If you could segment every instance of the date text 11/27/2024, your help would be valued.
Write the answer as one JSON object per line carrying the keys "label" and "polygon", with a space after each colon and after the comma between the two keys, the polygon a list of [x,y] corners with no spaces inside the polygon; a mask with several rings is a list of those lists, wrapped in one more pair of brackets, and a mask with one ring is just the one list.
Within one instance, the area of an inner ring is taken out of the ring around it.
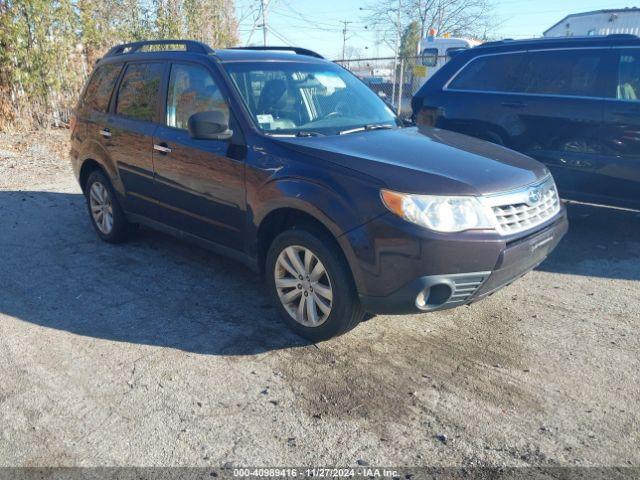
{"label": "date text 11/27/2024", "polygon": [[298,477],[303,478],[398,478],[398,473],[396,470],[384,468],[367,467],[349,468],[316,468],[311,467],[307,468],[241,468],[233,470],[233,476],[239,478],[271,477],[294,478]]}

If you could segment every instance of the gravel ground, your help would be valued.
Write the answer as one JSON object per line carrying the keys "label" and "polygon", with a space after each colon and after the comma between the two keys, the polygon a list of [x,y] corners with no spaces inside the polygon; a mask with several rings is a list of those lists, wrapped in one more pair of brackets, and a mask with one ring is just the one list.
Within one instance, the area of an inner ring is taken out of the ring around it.
{"label": "gravel ground", "polygon": [[242,265],[145,229],[130,243],[116,247],[100,242],[91,228],[84,204],[65,156],[66,132],[50,132],[0,136],[0,466],[82,466],[359,465],[373,465],[640,466],[640,339],[640,214],[570,205],[571,232],[542,267],[488,299],[468,307],[424,315],[374,317],[343,337],[312,346],[291,334],[278,321],[260,281]]}

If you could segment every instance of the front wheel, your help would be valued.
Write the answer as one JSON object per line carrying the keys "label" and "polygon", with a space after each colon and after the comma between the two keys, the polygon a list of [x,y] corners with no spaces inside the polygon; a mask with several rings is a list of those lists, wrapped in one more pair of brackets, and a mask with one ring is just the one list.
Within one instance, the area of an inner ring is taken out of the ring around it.
{"label": "front wheel", "polygon": [[335,240],[319,229],[292,229],[284,232],[277,236],[270,246],[266,261],[266,274],[270,293],[285,323],[293,330],[301,336],[315,342],[328,339],[342,334],[352,329],[362,320],[364,313],[360,304],[350,270]]}

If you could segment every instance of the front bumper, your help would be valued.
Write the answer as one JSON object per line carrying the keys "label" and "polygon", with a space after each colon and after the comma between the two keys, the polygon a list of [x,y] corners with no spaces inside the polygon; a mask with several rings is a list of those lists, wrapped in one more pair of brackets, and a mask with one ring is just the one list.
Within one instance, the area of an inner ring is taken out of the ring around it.
{"label": "front bumper", "polygon": [[[534,232],[520,238],[508,239],[477,234],[447,238],[424,236],[418,239],[414,248],[405,248],[404,255],[393,254],[392,260],[383,258],[391,252],[377,251],[374,269],[371,264],[361,262],[356,277],[362,305],[366,311],[379,314],[399,314],[446,309],[474,302],[483,298],[514,281],[543,262],[557,245],[568,230],[566,212],[563,207],[560,213],[552,220]],[[365,292],[366,288],[375,289],[377,283],[377,292],[384,292],[384,288],[392,285],[392,290],[381,294]],[[404,244],[396,238],[396,244]]]}

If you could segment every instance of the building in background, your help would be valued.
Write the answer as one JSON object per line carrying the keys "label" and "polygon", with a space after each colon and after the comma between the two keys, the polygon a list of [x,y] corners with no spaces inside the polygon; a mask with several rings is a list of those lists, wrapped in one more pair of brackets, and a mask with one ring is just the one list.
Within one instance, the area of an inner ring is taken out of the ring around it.
{"label": "building in background", "polygon": [[609,9],[573,14],[569,15],[548,29],[544,33],[544,37],[575,36],[584,36],[618,34],[629,34],[640,35],[640,8],[632,7],[621,9]]}

